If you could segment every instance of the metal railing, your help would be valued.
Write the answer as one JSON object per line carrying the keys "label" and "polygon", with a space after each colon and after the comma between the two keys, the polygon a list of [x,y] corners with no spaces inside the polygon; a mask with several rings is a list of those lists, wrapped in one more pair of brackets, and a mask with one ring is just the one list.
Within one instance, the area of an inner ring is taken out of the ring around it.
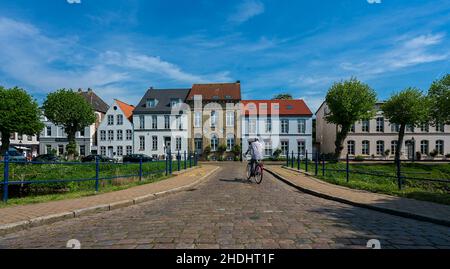
{"label": "metal railing", "polygon": [[[414,180],[431,182],[444,183],[450,184],[450,179],[412,176],[410,175],[430,175],[430,172],[404,171],[402,167],[402,163],[410,163],[412,162],[401,160],[395,162],[395,171],[390,174],[385,171],[367,170],[352,168],[350,166],[352,161],[348,155],[346,155],[343,168],[339,167],[334,168],[330,168],[330,164],[343,163],[338,161],[340,160],[328,158],[326,154],[321,154],[318,152],[314,154],[306,152],[302,153],[292,151],[291,153],[285,153],[286,158],[286,162],[285,166],[299,170],[303,170],[307,172],[313,171],[315,176],[321,175],[323,178],[329,172],[345,173],[345,177],[347,184],[350,180],[352,174],[366,175],[376,177],[389,178],[395,180],[400,191],[404,186],[405,180]],[[364,164],[364,161],[359,161],[353,160],[355,165],[358,164]]]}
{"label": "metal railing", "polygon": [[[0,178],[0,187],[2,190],[2,198],[3,202],[7,202],[9,198],[9,187],[18,185],[27,186],[37,184],[46,184],[94,182],[95,193],[99,191],[101,182],[110,181],[117,179],[132,178],[139,178],[139,182],[143,180],[143,177],[160,174],[171,175],[175,170],[179,171],[194,167],[198,165],[198,155],[194,152],[182,152],[178,151],[175,156],[170,152],[166,152],[164,161],[157,161],[145,162],[141,157],[138,162],[122,162],[118,163],[102,162],[97,156],[94,162],[66,162],[62,161],[52,162],[21,161],[11,160],[9,155],[6,154],[0,164],[3,164],[3,179]],[[90,168],[94,169],[92,177],[63,179],[51,178],[40,179],[34,178],[22,178],[19,180],[11,176],[11,168],[12,164],[16,170],[31,166],[50,166],[54,169],[58,169],[62,170],[63,166],[78,166],[82,169],[86,170]],[[129,173],[117,174],[112,174],[114,168],[120,170],[121,167],[129,167],[132,169],[121,169]],[[102,166],[107,166],[106,168],[102,169]]]}

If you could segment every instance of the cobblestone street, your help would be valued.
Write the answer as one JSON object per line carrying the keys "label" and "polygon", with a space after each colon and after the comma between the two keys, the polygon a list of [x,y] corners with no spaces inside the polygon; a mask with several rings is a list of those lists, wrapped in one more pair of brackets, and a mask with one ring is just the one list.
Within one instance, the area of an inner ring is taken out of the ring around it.
{"label": "cobblestone street", "polygon": [[244,178],[244,166],[236,163],[224,163],[221,171],[194,189],[126,208],[77,218],[8,235],[0,239],[0,248],[65,248],[68,240],[77,238],[81,243],[81,248],[366,248],[366,244],[369,239],[380,239],[382,248],[450,248],[450,228],[419,221],[403,218],[326,200],[299,192],[274,178],[267,173],[261,185],[247,182]]}

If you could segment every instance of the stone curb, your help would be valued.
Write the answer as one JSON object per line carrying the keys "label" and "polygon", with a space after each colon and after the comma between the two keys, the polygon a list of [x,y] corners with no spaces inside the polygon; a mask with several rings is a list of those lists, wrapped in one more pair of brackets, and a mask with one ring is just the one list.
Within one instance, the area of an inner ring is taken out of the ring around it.
{"label": "stone curb", "polygon": [[[278,174],[270,169],[265,167],[265,170],[271,174],[276,178],[293,187],[305,193],[316,196],[321,198],[355,206],[393,215],[427,222],[450,227],[450,221],[442,219],[426,216],[411,212],[392,209],[375,205],[360,203],[343,198],[323,193],[313,190],[302,187],[294,183]],[[285,169],[312,176],[308,173],[283,167]]]}
{"label": "stone curb", "polygon": [[[202,183],[203,180],[207,178],[219,169],[220,167],[215,168],[194,182],[184,186],[174,188],[169,190],[137,197],[133,199],[125,200],[112,203],[99,205],[86,208],[79,209],[72,211],[37,217],[32,219],[18,222],[0,225],[0,236],[39,226],[51,224],[59,221],[102,212],[109,211],[126,207],[146,202],[172,194],[190,189],[198,184]],[[186,171],[178,174],[179,175],[195,169],[196,168],[190,168]]]}

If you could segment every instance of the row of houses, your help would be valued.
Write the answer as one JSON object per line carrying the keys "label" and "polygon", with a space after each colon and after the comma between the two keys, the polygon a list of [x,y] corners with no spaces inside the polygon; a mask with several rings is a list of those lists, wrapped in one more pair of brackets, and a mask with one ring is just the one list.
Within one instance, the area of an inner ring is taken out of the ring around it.
{"label": "row of houses", "polygon": [[[334,153],[337,126],[326,122],[325,116],[329,111],[325,102],[317,110],[313,121],[313,114],[304,100],[241,100],[241,85],[239,81],[233,83],[193,84],[191,88],[177,89],[148,89],[136,106],[131,105],[116,99],[110,106],[90,89],[79,92],[94,109],[96,117],[95,123],[76,134],[77,149],[80,155],[99,154],[120,159],[123,155],[136,154],[144,154],[161,159],[168,152],[176,153],[195,152],[203,157],[231,159],[235,157],[235,146],[239,145],[245,153],[249,140],[258,137],[264,145],[264,155],[271,158],[277,150],[283,155],[289,152],[304,154],[317,152],[326,153]],[[398,126],[391,124],[385,119],[378,103],[376,107],[378,112],[372,120],[355,123],[344,144],[344,155],[378,158],[392,158],[395,154],[398,132]],[[450,125],[431,126],[426,124],[418,128],[408,128],[402,154],[403,158],[414,158],[418,151],[425,157],[435,155],[443,159],[450,151]],[[64,156],[68,140],[63,128],[54,124],[43,117],[45,127],[38,136],[22,136],[18,134],[11,134],[12,145],[28,151],[33,155],[53,153]]]}

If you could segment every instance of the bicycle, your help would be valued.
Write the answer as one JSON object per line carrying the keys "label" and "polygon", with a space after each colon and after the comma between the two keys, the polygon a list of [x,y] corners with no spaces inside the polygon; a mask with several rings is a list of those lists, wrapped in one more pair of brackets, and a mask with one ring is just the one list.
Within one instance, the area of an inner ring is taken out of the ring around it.
{"label": "bicycle", "polygon": [[264,168],[262,162],[260,161],[256,161],[255,168],[252,174],[252,169],[251,160],[249,160],[247,165],[246,172],[247,176],[247,180],[251,181],[252,176],[254,178],[256,183],[259,184],[261,184],[263,177]]}

